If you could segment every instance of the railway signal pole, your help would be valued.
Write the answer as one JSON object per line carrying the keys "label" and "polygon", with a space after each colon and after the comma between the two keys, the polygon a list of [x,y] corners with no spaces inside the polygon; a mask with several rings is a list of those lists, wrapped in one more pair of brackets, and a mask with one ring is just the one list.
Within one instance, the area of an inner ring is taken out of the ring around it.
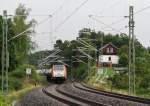
{"label": "railway signal pole", "polygon": [[2,65],[2,93],[6,93],[7,95],[8,91],[8,75],[9,61],[8,45],[8,31],[7,16],[7,12],[5,9],[3,12],[3,29],[2,44],[2,63],[1,61]]}
{"label": "railway signal pole", "polygon": [[135,24],[134,19],[134,6],[130,6],[129,9],[129,58],[128,56],[129,60],[129,64],[128,69],[129,73],[128,71],[129,77],[129,94],[134,93],[135,93],[135,40],[134,29],[135,25],[134,27]]}

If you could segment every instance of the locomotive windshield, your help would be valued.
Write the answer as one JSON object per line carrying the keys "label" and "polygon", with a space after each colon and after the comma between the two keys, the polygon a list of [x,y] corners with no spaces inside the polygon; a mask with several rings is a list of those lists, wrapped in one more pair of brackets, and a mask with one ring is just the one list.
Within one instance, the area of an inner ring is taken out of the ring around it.
{"label": "locomotive windshield", "polygon": [[63,70],[63,65],[54,65],[54,69],[57,70]]}

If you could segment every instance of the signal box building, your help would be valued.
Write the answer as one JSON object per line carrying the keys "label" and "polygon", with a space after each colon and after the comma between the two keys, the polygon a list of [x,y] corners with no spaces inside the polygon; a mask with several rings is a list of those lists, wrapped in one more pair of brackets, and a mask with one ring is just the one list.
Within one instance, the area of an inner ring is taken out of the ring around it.
{"label": "signal box building", "polygon": [[109,43],[107,44],[102,47],[101,47],[99,51],[100,51],[99,59],[99,63],[103,66],[108,67],[113,67],[114,65],[114,67],[118,65],[119,60],[119,56],[117,55],[118,51],[118,48],[114,45],[111,43]]}

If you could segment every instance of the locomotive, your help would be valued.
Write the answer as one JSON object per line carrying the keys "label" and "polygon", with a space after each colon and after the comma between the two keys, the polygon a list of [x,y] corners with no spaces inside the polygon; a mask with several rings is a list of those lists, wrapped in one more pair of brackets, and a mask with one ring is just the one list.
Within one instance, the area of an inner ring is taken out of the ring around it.
{"label": "locomotive", "polygon": [[54,80],[65,81],[67,78],[67,69],[65,65],[61,64],[53,64],[52,67],[52,80]]}

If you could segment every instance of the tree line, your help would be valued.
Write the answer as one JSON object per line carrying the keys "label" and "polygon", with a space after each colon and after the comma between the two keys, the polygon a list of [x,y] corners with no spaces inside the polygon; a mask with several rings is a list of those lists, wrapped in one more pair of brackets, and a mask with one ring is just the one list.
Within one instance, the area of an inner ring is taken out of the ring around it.
{"label": "tree line", "polygon": [[[24,33],[23,34],[23,35],[19,37],[8,42],[8,46],[10,62],[10,66],[9,71],[13,71],[16,67],[24,63],[26,63],[28,62],[27,57],[30,52],[34,47],[34,42],[31,41],[31,38],[33,30],[30,29]],[[8,24],[8,40],[24,31],[29,28],[30,28],[36,23],[35,20],[33,20],[27,21],[30,11],[30,9],[28,9],[22,4],[20,4],[15,11],[15,15],[11,17],[8,16],[7,22]],[[3,30],[2,32],[3,24],[3,16],[0,16],[0,48],[0,53],[2,53],[2,38]],[[0,58],[1,60],[1,55],[0,54]],[[1,64],[0,65],[0,70],[1,68]],[[0,62],[1,63],[1,61]]]}
{"label": "tree line", "polygon": [[[87,28],[84,28],[80,30],[78,34],[79,36],[76,38],[82,38],[95,39],[95,40],[88,42],[90,41],[87,41],[89,44],[94,46],[95,48],[99,49],[104,45],[110,42],[112,43],[119,48],[118,54],[120,58],[119,61],[119,66],[122,67],[128,67],[128,49],[129,39],[128,35],[124,34],[116,34],[114,35],[110,33],[107,34],[101,31],[99,31],[97,32],[91,29]],[[137,93],[148,92],[150,92],[150,51],[149,47],[147,48],[145,48],[136,38],[135,44],[136,58],[136,73],[136,85]],[[55,44],[54,47],[54,48],[58,48],[62,50],[61,56],[66,58],[72,60],[72,56],[78,56],[80,53],[77,51],[73,51],[78,48],[76,47],[81,47],[82,45],[77,42],[77,39],[69,41],[67,40],[63,41],[60,39],[58,39]],[[128,70],[125,71],[118,73],[120,74],[113,75],[115,76],[111,78],[112,84],[114,87],[128,90]],[[73,63],[72,66],[74,77],[80,79],[84,79],[87,75],[87,64],[79,63]],[[96,59],[95,52],[90,52],[90,55]],[[91,62],[91,67],[95,65],[96,63],[92,61]],[[87,63],[88,61],[88,60],[84,58],[83,61]],[[67,62],[66,63],[71,65],[71,61]],[[34,54],[32,54],[32,57],[34,57]]]}

